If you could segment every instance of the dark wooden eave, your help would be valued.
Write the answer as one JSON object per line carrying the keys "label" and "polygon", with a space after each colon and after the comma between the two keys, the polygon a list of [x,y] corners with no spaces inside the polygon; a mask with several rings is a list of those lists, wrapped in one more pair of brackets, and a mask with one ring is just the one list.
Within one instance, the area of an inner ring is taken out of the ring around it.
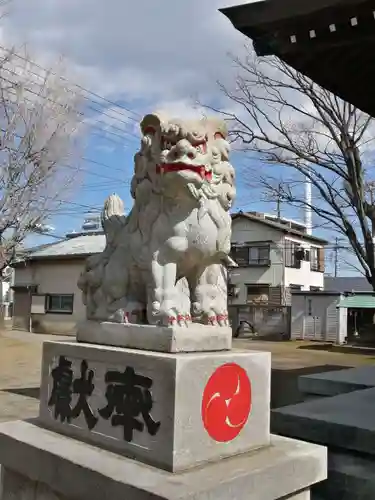
{"label": "dark wooden eave", "polygon": [[261,56],[275,55],[322,86],[371,115],[375,117],[375,96],[373,81],[375,73],[375,0],[316,0],[309,2],[305,0],[266,0],[264,1],[221,9],[222,13],[229,18],[235,28],[253,40],[256,53]]}

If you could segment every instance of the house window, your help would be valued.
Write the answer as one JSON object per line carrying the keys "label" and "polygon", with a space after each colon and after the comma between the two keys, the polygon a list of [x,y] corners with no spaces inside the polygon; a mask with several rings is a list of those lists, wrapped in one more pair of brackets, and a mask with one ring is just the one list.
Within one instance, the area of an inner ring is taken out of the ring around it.
{"label": "house window", "polygon": [[312,247],[310,253],[310,267],[311,271],[318,271],[318,248],[314,247]]}
{"label": "house window", "polygon": [[232,257],[238,265],[242,267],[255,266],[266,266],[270,265],[270,244],[258,244],[256,245],[249,245],[236,247],[232,247],[231,252]]}
{"label": "house window", "polygon": [[239,247],[232,247],[231,252],[231,256],[236,263],[241,267],[248,266],[249,264],[249,250],[248,246],[243,246]]}
{"label": "house window", "polygon": [[322,248],[312,247],[310,253],[310,267],[311,271],[318,272],[324,272],[324,249]]}
{"label": "house window", "polygon": [[57,313],[72,314],[73,312],[74,294],[50,294],[46,296],[46,313]]}
{"label": "house window", "polygon": [[262,266],[269,265],[270,263],[270,247],[269,245],[265,245],[263,246],[253,246],[249,247],[249,264],[252,265],[257,265]]}
{"label": "house window", "polygon": [[301,250],[301,246],[299,243],[293,242],[289,240],[285,240],[285,267],[299,268],[301,267],[301,263],[300,254],[299,250]]}
{"label": "house window", "polygon": [[247,303],[256,304],[268,304],[269,300],[269,286],[267,285],[247,285]]}

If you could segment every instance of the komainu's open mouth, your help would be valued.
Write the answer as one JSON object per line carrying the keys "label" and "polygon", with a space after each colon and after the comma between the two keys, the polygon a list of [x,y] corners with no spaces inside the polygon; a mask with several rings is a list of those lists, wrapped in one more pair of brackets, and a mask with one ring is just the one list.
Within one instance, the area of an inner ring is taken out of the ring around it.
{"label": "komainu's open mouth", "polygon": [[212,171],[207,171],[204,165],[191,165],[183,163],[167,163],[165,164],[160,164],[156,166],[156,173],[160,174],[165,173],[172,172],[176,172],[185,170],[189,170],[194,172],[200,175],[204,179],[208,181],[212,180]]}

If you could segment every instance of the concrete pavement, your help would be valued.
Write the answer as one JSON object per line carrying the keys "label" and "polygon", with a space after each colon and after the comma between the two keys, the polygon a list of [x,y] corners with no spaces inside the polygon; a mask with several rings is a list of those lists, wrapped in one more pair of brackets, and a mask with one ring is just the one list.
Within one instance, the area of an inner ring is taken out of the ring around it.
{"label": "concrete pavement", "polygon": [[[40,378],[40,370],[42,350],[42,344],[44,340],[71,340],[73,337],[63,337],[52,335],[42,335],[10,330],[5,330],[0,333],[0,421],[29,418],[37,415]],[[276,342],[254,341],[242,338],[234,341],[234,347],[255,350],[272,351],[272,406],[276,407],[302,400],[298,391],[297,380],[300,374],[314,373],[375,363],[375,357],[356,354],[338,353],[300,349],[299,346],[307,344],[294,342]]]}

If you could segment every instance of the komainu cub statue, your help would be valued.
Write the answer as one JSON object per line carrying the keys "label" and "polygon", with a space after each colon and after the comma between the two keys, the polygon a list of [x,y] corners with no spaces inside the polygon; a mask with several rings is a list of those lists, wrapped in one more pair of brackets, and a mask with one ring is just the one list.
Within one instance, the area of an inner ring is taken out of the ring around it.
{"label": "komainu cub statue", "polygon": [[112,195],[106,200],[102,214],[102,223],[107,245],[102,253],[88,258],[78,284],[83,293],[83,300],[87,308],[87,318],[91,320],[158,325],[174,325],[189,326],[192,322],[210,325],[228,326],[227,297],[227,265],[235,265],[229,256],[231,237],[231,218],[229,211],[235,196],[235,172],[229,161],[229,148],[226,125],[222,120],[205,118],[195,121],[171,120],[159,114],[148,114],[141,122],[141,150],[135,154],[131,193],[134,203],[129,215],[125,216],[123,203],[117,195]]}

